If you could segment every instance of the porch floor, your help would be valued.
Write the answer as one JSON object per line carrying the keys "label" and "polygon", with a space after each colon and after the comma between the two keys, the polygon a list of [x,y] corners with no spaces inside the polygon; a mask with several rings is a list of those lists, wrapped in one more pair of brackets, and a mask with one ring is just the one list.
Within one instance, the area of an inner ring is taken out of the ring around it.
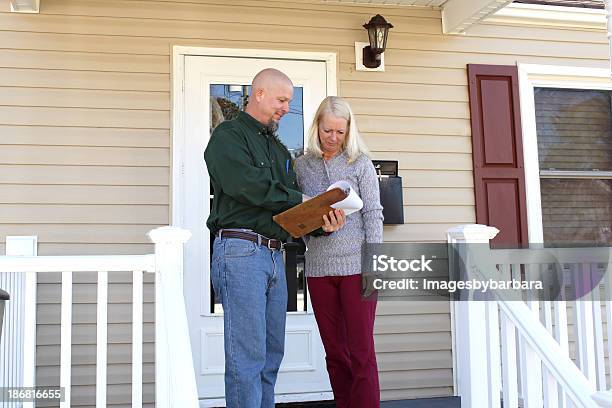
{"label": "porch floor", "polygon": [[[386,401],[381,402],[381,408],[460,408],[460,397],[439,397],[437,398],[430,398],[406,400]],[[318,402],[300,403],[278,404],[275,406],[278,408],[335,408],[335,403],[327,401],[320,401]]]}

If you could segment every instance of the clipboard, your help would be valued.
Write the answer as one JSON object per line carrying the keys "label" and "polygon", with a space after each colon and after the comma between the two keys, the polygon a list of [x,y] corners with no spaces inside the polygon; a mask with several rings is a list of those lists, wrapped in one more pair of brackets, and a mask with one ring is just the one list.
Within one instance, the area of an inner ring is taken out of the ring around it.
{"label": "clipboard", "polygon": [[323,219],[323,215],[328,215],[333,209],[331,205],[344,200],[349,194],[340,188],[334,188],[308,200],[281,213],[273,216],[273,220],[295,238],[299,238],[315,230],[324,225]]}

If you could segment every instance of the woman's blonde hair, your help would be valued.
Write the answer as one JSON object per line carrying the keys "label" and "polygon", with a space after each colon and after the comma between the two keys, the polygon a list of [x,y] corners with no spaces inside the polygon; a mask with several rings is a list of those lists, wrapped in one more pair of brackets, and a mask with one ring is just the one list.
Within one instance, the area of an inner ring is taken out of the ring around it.
{"label": "woman's blonde hair", "polygon": [[361,153],[369,156],[369,151],[357,128],[355,117],[348,103],[342,98],[335,96],[328,96],[321,102],[309,131],[307,151],[321,158],[323,154],[318,133],[319,123],[325,115],[330,115],[337,118],[341,118],[347,120],[347,131],[342,148],[342,150],[347,152],[349,163],[357,159]]}

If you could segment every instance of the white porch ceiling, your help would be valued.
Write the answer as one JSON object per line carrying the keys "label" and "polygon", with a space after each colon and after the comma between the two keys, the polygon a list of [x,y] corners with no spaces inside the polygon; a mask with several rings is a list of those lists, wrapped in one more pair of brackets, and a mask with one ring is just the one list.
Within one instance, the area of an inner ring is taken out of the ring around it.
{"label": "white porch ceiling", "polygon": [[446,34],[457,34],[465,32],[468,28],[474,25],[513,2],[511,0],[448,0],[442,5],[442,18],[443,32]]}
{"label": "white porch ceiling", "polygon": [[324,0],[325,2],[334,3],[340,3],[358,5],[404,6],[429,7],[435,9],[441,9],[442,14],[443,30],[444,34],[458,34],[466,31],[468,28],[501,9],[512,2],[512,0]]}

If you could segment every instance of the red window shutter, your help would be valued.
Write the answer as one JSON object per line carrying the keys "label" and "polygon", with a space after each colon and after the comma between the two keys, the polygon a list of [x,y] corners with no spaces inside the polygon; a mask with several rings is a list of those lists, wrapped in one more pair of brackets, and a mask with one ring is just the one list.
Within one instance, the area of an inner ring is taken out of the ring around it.
{"label": "red window shutter", "polygon": [[525,183],[518,83],[518,71],[516,66],[470,65],[468,71],[472,137],[476,214],[477,223],[496,227],[501,231],[492,242],[495,247],[528,244]]}

